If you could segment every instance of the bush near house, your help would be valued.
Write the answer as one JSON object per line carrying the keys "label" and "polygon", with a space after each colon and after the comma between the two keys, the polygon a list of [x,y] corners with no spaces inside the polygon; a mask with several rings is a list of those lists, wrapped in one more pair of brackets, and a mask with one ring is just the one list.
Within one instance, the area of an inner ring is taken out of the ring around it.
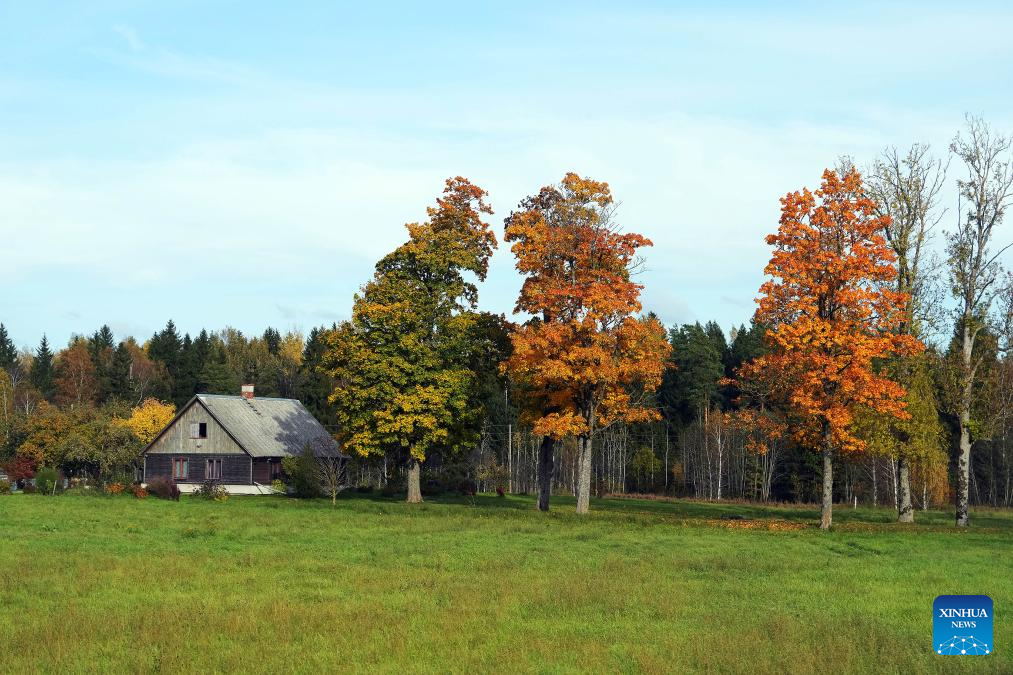
{"label": "bush near house", "polygon": [[161,499],[179,501],[181,492],[173,479],[159,476],[155,477],[148,481],[147,486],[147,492]]}
{"label": "bush near house", "polygon": [[218,502],[225,502],[229,497],[229,493],[219,480],[213,479],[207,479],[197,486],[193,493],[195,497]]}
{"label": "bush near house", "polygon": [[58,490],[60,479],[59,473],[56,469],[49,467],[45,467],[36,472],[35,477],[35,486],[39,493],[49,495],[53,494]]}

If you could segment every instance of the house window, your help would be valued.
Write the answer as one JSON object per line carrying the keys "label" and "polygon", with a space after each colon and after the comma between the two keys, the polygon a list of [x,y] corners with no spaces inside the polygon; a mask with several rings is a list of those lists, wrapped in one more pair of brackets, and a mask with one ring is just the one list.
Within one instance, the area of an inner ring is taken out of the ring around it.
{"label": "house window", "polygon": [[190,437],[193,439],[207,439],[207,422],[192,422],[190,425]]}
{"label": "house window", "polygon": [[221,479],[222,473],[222,459],[207,459],[207,466],[206,479]]}
{"label": "house window", "polygon": [[178,480],[187,480],[188,476],[188,458],[173,458],[173,479]]}
{"label": "house window", "polygon": [[271,480],[279,479],[281,478],[282,466],[280,462],[270,462],[270,476]]}

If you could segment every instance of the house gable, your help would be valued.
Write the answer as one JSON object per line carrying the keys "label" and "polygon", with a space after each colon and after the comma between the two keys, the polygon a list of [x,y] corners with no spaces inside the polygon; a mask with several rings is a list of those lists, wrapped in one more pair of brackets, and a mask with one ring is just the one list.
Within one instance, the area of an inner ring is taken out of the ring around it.
{"label": "house gable", "polygon": [[[145,450],[143,454],[214,455],[249,454],[208,409],[199,398],[194,397],[150,444]],[[202,431],[205,437],[200,437]]]}

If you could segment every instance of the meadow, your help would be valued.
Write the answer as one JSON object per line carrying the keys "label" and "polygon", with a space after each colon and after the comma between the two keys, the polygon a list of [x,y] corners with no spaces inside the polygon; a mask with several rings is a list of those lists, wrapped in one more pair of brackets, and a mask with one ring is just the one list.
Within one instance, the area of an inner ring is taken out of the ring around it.
{"label": "meadow", "polygon": [[[970,531],[956,531],[949,511],[918,512],[916,526],[896,526],[890,509],[837,509],[835,531],[819,532],[816,508],[630,499],[594,499],[590,517],[576,516],[572,499],[556,498],[550,515],[535,512],[531,498],[521,496],[432,499],[419,506],[362,495],[344,495],[337,504],[272,497],[233,498],[224,503],[107,497],[15,495],[0,500],[0,672],[41,671],[81,672],[244,671],[255,672],[384,671],[413,672],[959,672],[1013,672],[1013,513],[976,510]],[[987,593],[995,602],[995,653],[985,657],[940,657],[931,652],[931,606],[936,594]]]}

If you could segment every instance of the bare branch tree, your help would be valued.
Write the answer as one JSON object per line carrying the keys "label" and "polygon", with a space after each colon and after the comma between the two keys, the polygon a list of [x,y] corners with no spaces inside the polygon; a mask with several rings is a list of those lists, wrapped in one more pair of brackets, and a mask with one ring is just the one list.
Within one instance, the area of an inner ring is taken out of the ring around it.
{"label": "bare branch tree", "polygon": [[[879,216],[888,216],[891,220],[884,233],[897,258],[896,291],[908,294],[909,298],[900,332],[922,337],[923,326],[935,324],[940,294],[934,290],[932,270],[926,268],[926,253],[933,231],[946,211],[938,208],[939,194],[944,184],[948,165],[932,156],[928,144],[913,144],[904,156],[894,147],[884,150],[867,173],[865,184]],[[909,458],[902,443],[897,459],[898,477],[898,521],[913,522],[914,514],[911,499]],[[902,365],[897,374],[903,385],[910,386],[910,369]]]}
{"label": "bare branch tree", "polygon": [[329,456],[317,456],[315,463],[315,472],[322,491],[331,499],[332,505],[336,505],[336,497],[346,486],[345,459],[337,455]]}
{"label": "bare branch tree", "polygon": [[964,163],[967,173],[966,178],[958,179],[959,194],[967,212],[959,215],[956,230],[947,233],[947,250],[952,294],[957,301],[956,317],[960,338],[960,368],[958,373],[960,437],[958,464],[958,482],[955,500],[957,526],[967,527],[970,476],[971,432],[971,414],[974,386],[979,365],[974,352],[975,341],[989,320],[994,299],[1002,292],[1003,271],[999,258],[1009,245],[996,251],[991,244],[995,228],[1002,223],[1013,196],[1013,167],[1010,160],[1011,138],[994,132],[981,118],[968,116],[966,134],[957,134],[950,146],[951,153]]}

